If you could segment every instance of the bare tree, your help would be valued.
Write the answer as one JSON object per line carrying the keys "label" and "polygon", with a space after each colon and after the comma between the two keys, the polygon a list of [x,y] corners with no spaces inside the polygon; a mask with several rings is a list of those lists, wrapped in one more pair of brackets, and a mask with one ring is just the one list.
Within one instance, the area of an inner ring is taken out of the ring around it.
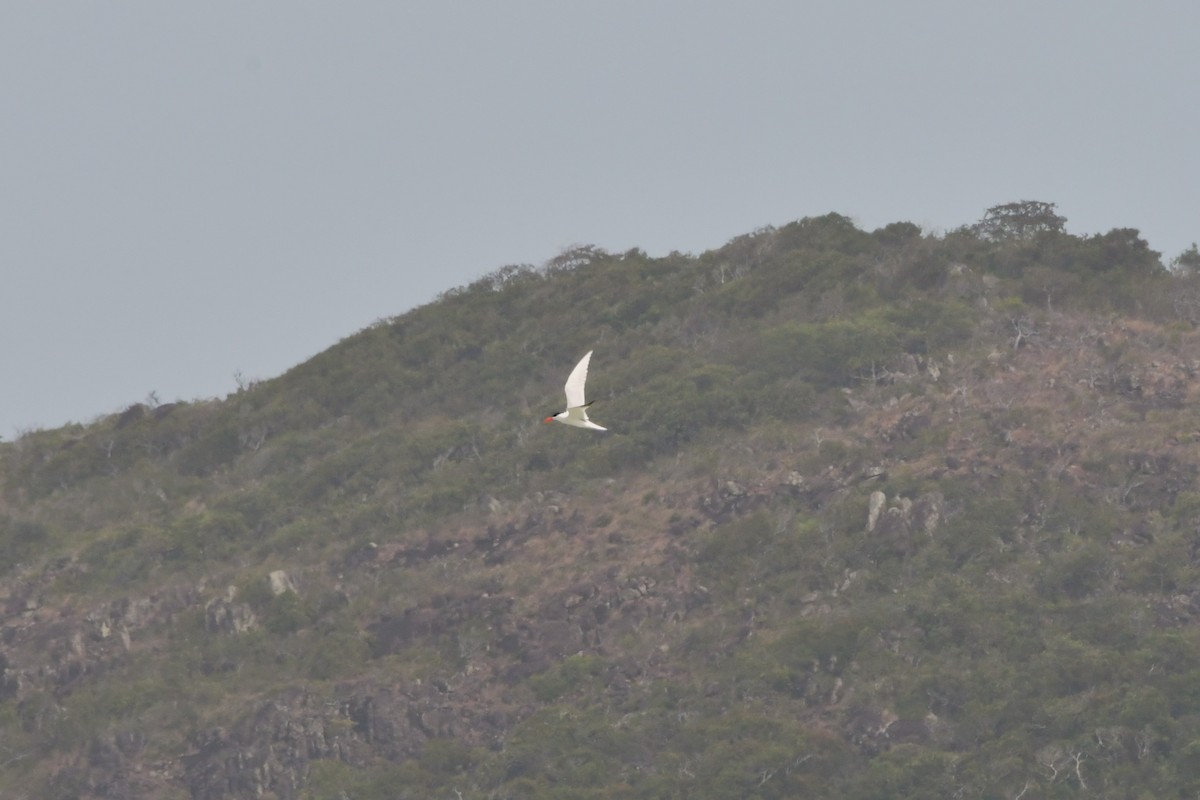
{"label": "bare tree", "polygon": [[1077,749],[1069,754],[1073,762],[1075,774],[1080,786],[1081,790],[1087,791],[1087,786],[1083,778],[1081,771],[1081,765],[1088,755],[1079,749]]}
{"label": "bare tree", "polygon": [[1037,330],[1033,326],[1027,318],[1022,317],[1009,319],[1015,333],[1014,343],[1013,345],[1014,349],[1019,349],[1025,344],[1027,339],[1037,334]]}

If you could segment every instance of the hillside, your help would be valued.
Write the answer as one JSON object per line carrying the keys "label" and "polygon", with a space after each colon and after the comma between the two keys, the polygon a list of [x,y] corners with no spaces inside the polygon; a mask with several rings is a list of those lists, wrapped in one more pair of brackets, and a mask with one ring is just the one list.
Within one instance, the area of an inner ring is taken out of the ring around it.
{"label": "hillside", "polygon": [[[133,407],[87,425],[29,433],[0,451],[0,797],[365,800],[381,798],[1004,798],[1183,798],[1200,794],[1200,280],[1187,253],[1170,272],[1134,230],[1071,236],[1050,204],[1019,203],[991,208],[978,224],[938,236],[901,222],[868,233],[836,213],[759,231],[698,256],[574,249],[541,268],[507,267],[412,312],[374,324],[278,378],[249,385],[223,400]],[[588,388],[603,435],[540,422],[560,407],[565,374],[586,350],[595,349]]]}

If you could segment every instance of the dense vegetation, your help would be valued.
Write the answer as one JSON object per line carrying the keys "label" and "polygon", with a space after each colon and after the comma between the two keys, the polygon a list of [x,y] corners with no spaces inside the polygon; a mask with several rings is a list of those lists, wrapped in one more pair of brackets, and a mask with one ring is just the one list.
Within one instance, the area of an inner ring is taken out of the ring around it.
{"label": "dense vegetation", "polygon": [[[836,213],[759,231],[698,256],[573,249],[543,267],[509,266],[409,313],[374,324],[279,378],[248,385],[226,400],[133,406],[122,413],[0,445],[0,797],[534,798],[1182,798],[1200,795],[1200,412],[1200,281],[1194,247],[1167,269],[1134,229],[1072,236],[1052,204],[1025,202],[994,207],[976,224],[938,237],[901,222],[868,233]],[[604,436],[539,423],[560,405],[565,372],[591,348],[593,417],[614,431]]]}

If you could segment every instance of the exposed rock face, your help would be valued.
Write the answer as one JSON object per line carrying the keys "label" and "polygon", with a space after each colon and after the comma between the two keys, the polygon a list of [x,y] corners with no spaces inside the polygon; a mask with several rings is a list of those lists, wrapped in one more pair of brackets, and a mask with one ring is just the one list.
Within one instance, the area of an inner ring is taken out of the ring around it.
{"label": "exposed rock face", "polygon": [[270,586],[273,595],[278,596],[290,591],[296,593],[297,589],[287,572],[282,570],[274,570],[269,575]]}
{"label": "exposed rock face", "polygon": [[944,516],[945,498],[938,492],[925,493],[915,500],[899,496],[889,505],[886,495],[881,491],[874,491],[870,496],[868,503],[868,513],[867,530],[875,534],[897,552],[910,552],[920,545],[918,535],[925,537],[933,536],[938,529]]}
{"label": "exposed rock face", "polygon": [[[638,540],[607,516],[604,525],[570,506],[570,499],[547,493],[505,519],[493,518],[476,531],[445,531],[381,546],[363,545],[332,564],[331,575],[425,569],[443,560],[473,558],[485,567],[527,557],[529,550],[557,540],[621,558],[550,589],[539,587],[535,603],[501,583],[452,588],[409,606],[382,612],[363,630],[371,658],[404,657],[416,650],[446,654],[456,666],[391,685],[375,677],[324,689],[290,686],[256,699],[251,706],[233,709],[188,738],[186,749],[163,762],[150,762],[151,739],[134,719],[87,743],[79,761],[57,771],[62,781],[81,787],[81,797],[158,797],[180,793],[202,800],[235,797],[298,798],[315,760],[329,759],[359,766],[418,758],[432,739],[452,739],[476,748],[499,748],[512,728],[539,708],[519,686],[580,654],[606,654],[601,682],[616,697],[626,696],[670,663],[671,646],[657,641],[638,657],[614,657],[623,641],[634,641],[712,605],[712,596],[690,571],[685,553],[696,528],[769,506],[774,500],[815,506],[847,485],[845,478],[823,474],[808,478],[793,472],[755,482],[708,481],[699,493],[673,500],[671,522],[664,513],[652,556],[627,571],[623,563]],[[117,668],[145,647],[161,647],[177,615],[198,615],[208,636],[238,637],[265,627],[254,607],[233,588],[201,580],[54,616],[46,609],[27,610],[25,602],[3,626],[4,643],[47,654],[35,667],[0,662],[0,699],[15,697],[33,730],[60,724],[66,710],[45,687],[64,696],[95,675]],[[840,702],[846,691],[839,678],[821,673],[804,691],[815,702]],[[240,656],[219,646],[199,666],[206,674],[237,673]],[[292,571],[277,570],[259,578],[276,598],[297,590]],[[753,612],[715,646],[729,653],[754,634]],[[850,585],[847,581],[813,606],[812,613],[828,612],[828,601]],[[314,573],[312,592],[318,592],[322,576]],[[21,596],[35,596],[40,589],[32,584]],[[35,626],[25,615],[47,617]]]}
{"label": "exposed rock face", "polygon": [[931,492],[922,495],[915,501],[912,510],[912,517],[916,526],[927,535],[931,536],[939,529],[945,514],[945,497],[939,492]]}
{"label": "exposed rock face", "polygon": [[886,496],[884,492],[878,490],[871,493],[868,503],[868,510],[867,531],[874,531],[878,523],[880,515],[886,503]]}
{"label": "exposed rock face", "polygon": [[184,783],[195,800],[217,800],[230,797],[263,797],[269,791],[282,800],[294,800],[298,795],[309,762],[320,757],[356,761],[353,726],[347,723],[345,707],[330,709],[322,698],[315,697],[304,690],[296,689],[284,693],[264,703],[230,729],[216,727],[198,734],[193,741],[193,751],[182,758]]}
{"label": "exposed rock face", "polygon": [[867,530],[885,535],[904,533],[921,532],[928,535],[933,535],[939,527],[943,518],[945,501],[941,493],[937,492],[926,493],[914,500],[900,496],[896,497],[892,505],[888,506],[886,494],[881,491],[873,491],[868,499],[868,511]]}
{"label": "exposed rock face", "polygon": [[207,630],[211,632],[222,632],[232,634],[240,634],[252,630],[258,626],[258,620],[249,605],[235,602],[236,593],[231,586],[225,597],[211,600],[205,606],[205,622]]}
{"label": "exposed rock face", "polygon": [[699,503],[699,509],[717,523],[724,523],[751,509],[765,505],[776,491],[786,491],[794,495],[805,488],[803,478],[794,473],[790,481],[799,481],[788,485],[780,484],[775,487],[769,487],[764,485],[744,486],[733,480],[714,481],[711,493],[701,496]]}
{"label": "exposed rock face", "polygon": [[806,482],[804,476],[798,472],[793,470],[787,473],[780,482],[780,486],[785,487],[793,494],[801,494],[806,488]]}

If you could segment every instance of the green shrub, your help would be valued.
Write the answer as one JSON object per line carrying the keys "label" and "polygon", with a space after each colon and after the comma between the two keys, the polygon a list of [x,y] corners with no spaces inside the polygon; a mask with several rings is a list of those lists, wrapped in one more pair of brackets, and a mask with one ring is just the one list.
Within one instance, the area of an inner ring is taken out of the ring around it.
{"label": "green shrub", "polygon": [[602,673],[606,665],[604,660],[595,656],[580,654],[565,659],[549,670],[530,679],[530,686],[536,698],[543,703],[554,702],[563,696],[578,690]]}
{"label": "green shrub", "polygon": [[284,635],[294,633],[310,621],[299,596],[296,592],[288,590],[272,598],[266,607],[263,622],[265,628],[271,633],[277,635]]}
{"label": "green shrub", "polygon": [[134,585],[148,577],[160,560],[163,549],[163,541],[157,533],[143,528],[131,528],[118,532],[100,535],[84,549],[79,560],[88,567],[83,579],[88,587],[126,587]]}
{"label": "green shrub", "polygon": [[218,560],[226,558],[240,546],[250,539],[250,531],[243,517],[236,512],[215,510],[185,515],[172,522],[166,530],[166,549],[163,556],[172,561],[195,562],[203,560]]}
{"label": "green shrub", "polygon": [[359,767],[331,759],[313,761],[306,783],[300,793],[301,800],[416,800],[430,797],[438,785],[435,776],[415,761],[406,761],[398,764],[382,763]]}
{"label": "green shrub", "polygon": [[48,538],[48,531],[44,525],[35,521],[14,519],[6,515],[0,515],[0,573],[8,570],[35,554],[44,546]]}
{"label": "green shrub", "polygon": [[866,314],[850,319],[839,319],[818,323],[790,323],[764,332],[755,365],[769,375],[785,378],[795,377],[822,388],[844,386],[874,380],[885,373],[886,369],[902,351],[899,330],[895,324],[875,314]]}
{"label": "green shrub", "polygon": [[241,449],[238,430],[230,423],[216,425],[202,434],[197,440],[180,451],[176,456],[177,469],[184,475],[203,477],[228,464],[236,458]]}

